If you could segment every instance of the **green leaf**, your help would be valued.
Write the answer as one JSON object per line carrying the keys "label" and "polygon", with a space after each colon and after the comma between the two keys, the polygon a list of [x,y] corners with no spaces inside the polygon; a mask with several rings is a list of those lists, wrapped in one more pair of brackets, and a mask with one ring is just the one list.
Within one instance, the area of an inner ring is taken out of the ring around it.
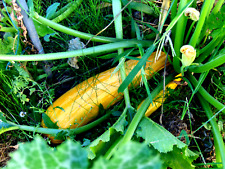
{"label": "green leaf", "polygon": [[13,53],[17,51],[17,54],[20,54],[22,50],[20,43],[18,43],[18,39],[13,37],[13,34],[11,33],[7,33],[9,32],[5,33],[4,38],[5,39],[1,39],[0,37],[0,54],[15,54]]}
{"label": "green leaf", "polygon": [[155,155],[148,147],[146,144],[142,144],[137,142],[128,142],[128,143],[121,147],[114,155],[109,161],[101,157],[95,162],[93,168],[91,169],[104,169],[102,168],[109,169],[161,169],[162,163],[160,160],[159,155]]}
{"label": "green leaf", "polygon": [[206,27],[210,30],[211,30],[212,33],[210,35],[214,38],[216,38],[222,34],[224,34],[225,28],[225,6],[222,6],[219,12],[215,14],[216,13],[211,13],[209,17],[206,22]]}
{"label": "green leaf", "polygon": [[173,151],[166,153],[161,153],[160,155],[164,162],[163,165],[163,169],[167,169],[169,167],[173,169],[193,169],[195,168],[193,164],[192,166],[193,159],[194,161],[197,157],[196,156],[192,156],[187,158],[186,153],[187,155],[187,149],[180,149],[175,146],[173,149]]}
{"label": "green leaf", "polygon": [[89,145],[88,150],[88,157],[89,159],[93,159],[97,156],[101,155],[105,155],[105,154],[110,146],[112,146],[116,140],[120,138],[124,132],[124,128],[127,123],[125,117],[126,116],[121,115],[119,120],[111,127],[101,135],[101,136],[96,139]]}
{"label": "green leaf", "polygon": [[156,46],[154,44],[150,46],[147,51],[143,56],[141,59],[134,68],[133,68],[124,81],[123,81],[118,90],[118,93],[123,92],[128,86],[132,81],[137,74],[144,65],[149,57],[153,52]]}
{"label": "green leaf", "polygon": [[34,11],[34,7],[33,0],[28,0],[27,3],[30,14],[33,15]]}
{"label": "green leaf", "polygon": [[36,30],[39,36],[43,37],[47,35],[47,34],[51,34],[55,33],[55,31],[47,26],[43,24],[42,24],[39,22],[35,20],[33,20]]}
{"label": "green leaf", "polygon": [[[178,166],[183,165],[185,166],[180,169],[184,168],[186,167],[187,169],[192,167],[191,163],[199,156],[187,148],[189,147],[174,136],[168,131],[164,128],[150,119],[146,117],[145,116],[141,122],[140,122],[138,127],[136,131],[136,136],[141,137],[145,140],[145,142],[152,146],[158,151],[160,152],[165,163],[164,166],[169,167],[176,169],[179,168]],[[177,165],[177,167],[173,167],[176,166]]]}
{"label": "green leaf", "polygon": [[50,40],[51,35],[53,37],[57,34],[55,33],[51,33],[53,34],[48,34],[44,36],[44,40],[47,42],[51,41]]}
{"label": "green leaf", "polygon": [[31,95],[37,90],[34,88],[30,88],[29,91],[30,91],[30,95]]}
{"label": "green leaf", "polygon": [[48,7],[46,13],[46,17],[47,19],[51,19],[52,17],[53,15],[54,17],[54,13],[55,14],[57,9],[60,4],[61,3],[57,3],[57,2],[53,4]]}
{"label": "green leaf", "polygon": [[50,118],[46,113],[42,113],[42,118],[46,127],[51,128],[53,128],[58,129],[57,122],[53,123]]}
{"label": "green leaf", "polygon": [[87,152],[83,149],[82,148],[79,143],[75,143],[70,140],[68,140],[60,145],[55,150],[47,145],[44,139],[39,136],[36,136],[34,140],[30,143],[20,144],[19,149],[11,154],[11,159],[8,163],[6,169],[54,169],[58,168],[62,169],[72,169],[70,168],[77,169],[87,169],[88,165]]}
{"label": "green leaf", "polygon": [[[139,2],[132,2],[127,6],[135,10],[144,12],[145,13],[149,15],[155,15],[154,9],[147,5]],[[123,5],[126,5],[129,1],[127,0],[122,0]]]}
{"label": "green leaf", "polygon": [[183,148],[187,145],[182,142],[174,136],[168,131],[164,128],[150,119],[146,117],[145,116],[141,122],[140,122],[138,127],[136,131],[137,136],[142,137],[145,141],[151,145],[160,152],[165,153],[169,152],[173,150],[173,146],[175,146],[176,145],[179,149]]}

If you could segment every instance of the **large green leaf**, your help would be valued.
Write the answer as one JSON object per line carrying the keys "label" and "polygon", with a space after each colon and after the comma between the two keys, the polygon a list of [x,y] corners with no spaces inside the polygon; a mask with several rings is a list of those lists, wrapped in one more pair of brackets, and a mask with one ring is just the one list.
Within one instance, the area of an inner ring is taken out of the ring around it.
{"label": "large green leaf", "polygon": [[152,146],[161,153],[162,158],[164,162],[164,167],[170,167],[175,169],[180,168],[177,166],[184,166],[180,169],[187,169],[192,168],[192,167],[191,163],[199,156],[187,148],[189,147],[174,136],[168,131],[164,128],[150,119],[146,117],[145,116],[141,122],[140,122],[138,127],[136,131],[136,133],[138,137],[142,137],[145,141],[147,143]]}
{"label": "large green leaf", "polygon": [[[11,159],[8,163],[5,169],[64,169],[85,169],[90,168],[90,162],[88,159],[86,149],[81,147],[79,143],[68,140],[56,148],[49,147],[44,139],[37,135],[33,141],[22,144],[19,145],[19,149],[11,154]],[[101,157],[93,161],[93,169],[120,169],[129,169],[161,169],[162,165],[159,154],[149,148],[146,144],[135,142],[129,142],[118,150],[110,160],[106,160],[105,158]]]}
{"label": "large green leaf", "polygon": [[136,129],[137,136],[141,137],[146,140],[144,141],[150,144],[156,149],[160,152],[166,153],[169,152],[173,150],[173,146],[176,145],[179,149],[183,148],[187,145],[182,142],[179,140],[168,131],[164,128],[150,119],[146,117],[140,122],[140,123],[137,130]]}
{"label": "large green leaf", "polygon": [[19,149],[13,153],[11,155],[11,159],[8,163],[6,169],[61,169],[82,169],[80,168],[85,169],[88,167],[88,163],[87,152],[78,144],[80,143],[75,143],[70,140],[68,140],[59,146],[58,146],[56,150],[55,150],[47,145],[44,139],[39,136],[37,136],[32,142],[19,145]]}
{"label": "large green leaf", "polygon": [[137,142],[129,142],[126,144],[118,150],[112,158],[108,161],[102,157],[97,160],[94,164],[93,169],[120,169],[161,169],[162,163],[160,160],[160,156],[156,154],[154,154],[151,150],[146,144],[142,144]]}

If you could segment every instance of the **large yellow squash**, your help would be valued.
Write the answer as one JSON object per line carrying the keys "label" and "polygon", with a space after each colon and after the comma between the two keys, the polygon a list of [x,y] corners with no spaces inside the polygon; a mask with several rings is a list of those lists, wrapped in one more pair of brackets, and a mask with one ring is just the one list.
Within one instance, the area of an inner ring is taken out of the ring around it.
{"label": "large yellow squash", "polygon": [[[117,73],[113,74],[115,67],[106,71],[96,75],[84,81],[73,88],[64,94],[59,98],[47,109],[46,113],[54,123],[57,122],[58,127],[63,129],[70,128],[76,128],[86,124],[92,120],[98,115],[99,109],[99,105],[102,104],[105,109],[110,107],[123,98],[123,93],[118,93],[118,89],[121,83],[121,79],[119,71]],[[147,79],[151,78],[154,74],[156,72],[163,68],[165,64],[166,56],[164,52],[156,62],[155,59],[155,53],[153,53],[148,59],[146,63],[145,71]],[[135,60],[130,60],[125,62],[126,74],[129,74],[134,67],[139,62]],[[140,84],[141,78],[140,71],[133,81],[131,85],[135,87]],[[42,126],[45,127],[43,120],[42,122]],[[61,109],[56,107],[61,107]]]}

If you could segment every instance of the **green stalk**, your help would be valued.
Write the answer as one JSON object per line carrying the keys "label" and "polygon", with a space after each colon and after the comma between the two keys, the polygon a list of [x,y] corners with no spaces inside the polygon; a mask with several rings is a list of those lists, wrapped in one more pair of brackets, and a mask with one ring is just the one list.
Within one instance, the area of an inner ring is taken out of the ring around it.
{"label": "green stalk", "polygon": [[[178,0],[173,0],[173,2],[171,4],[171,14],[170,17],[171,15],[171,20],[173,20],[177,14],[177,6]],[[173,42],[175,38],[175,35],[176,27],[174,27],[173,26],[171,35],[172,37]]]}
{"label": "green stalk", "polygon": [[56,30],[67,34],[70,35],[84,39],[88,40],[91,39],[92,41],[106,43],[121,41],[121,40],[115,38],[99,36],[95,36],[91,34],[82,32],[75,30],[71,29],[67,27],[54,22],[39,15],[35,12],[32,16],[32,18],[43,24],[52,28]]}
{"label": "green stalk", "polygon": [[57,129],[45,128],[32,126],[22,125],[18,125],[14,123],[8,121],[6,122],[0,122],[3,127],[9,130],[23,130],[28,131],[41,133],[45,134],[56,135],[58,133],[63,131],[64,132],[70,133],[71,132],[75,134],[80,134],[89,130],[98,125],[107,119],[108,119],[112,112],[111,110],[110,112],[101,117],[94,121],[84,126],[78,128],[72,129]]}
{"label": "green stalk", "polygon": [[224,54],[220,54],[210,61],[204,64],[198,65],[198,66],[196,65],[190,66],[188,70],[195,73],[201,73],[207,71],[208,71],[225,63],[225,54],[223,53]]}
{"label": "green stalk", "polygon": [[222,43],[223,43],[225,36],[225,34],[222,35],[221,35],[218,37],[213,39],[212,41],[199,51],[199,55],[200,55],[196,60],[196,62],[200,63],[206,59],[212,51],[216,48]]}
{"label": "green stalk", "polygon": [[6,32],[17,33],[17,30],[13,27],[4,27],[0,26],[0,32]]}
{"label": "green stalk", "polygon": [[196,22],[197,21],[193,21],[189,29],[184,41],[184,44],[186,44],[188,40],[190,34],[193,27]]}
{"label": "green stalk", "polygon": [[[181,52],[180,54],[180,49],[184,42],[184,37],[187,21],[187,17],[183,15],[182,15],[178,21],[176,27],[175,38],[174,42],[175,46],[174,44],[174,49],[176,53],[176,55],[173,59],[173,66],[176,72],[180,73],[181,69],[180,62]],[[187,5],[188,1],[186,0],[181,0],[179,4],[178,13],[182,11],[185,6]]]}
{"label": "green stalk", "polygon": [[[224,110],[225,105],[224,105],[217,100],[212,96],[201,86],[200,86],[198,90],[198,91],[205,100],[207,101],[213,106],[219,110],[222,110],[223,113],[225,113],[225,108]],[[188,78],[190,81],[194,86],[195,88],[198,84],[198,81],[196,79],[191,73],[192,72],[187,72],[188,74]]]}
{"label": "green stalk", "polygon": [[[116,38],[121,39],[123,39],[123,33],[122,20],[122,16],[121,11],[122,7],[121,0],[112,0],[113,14],[115,20],[114,21],[115,26]],[[124,97],[126,105],[128,109],[128,111],[131,107],[129,92],[128,87],[124,90]],[[120,68],[120,72],[122,81],[124,81],[126,77],[126,72],[125,68],[124,63],[123,63],[121,67]],[[123,48],[119,48],[118,51],[118,55],[122,54],[124,52]],[[124,58],[120,58],[119,61],[120,62],[124,62],[124,60]]]}
{"label": "green stalk", "polygon": [[[140,108],[138,109],[136,114],[135,115],[126,132],[122,140],[121,141],[119,146],[121,146],[125,144],[129,141],[130,141],[138,125],[145,113],[152,101],[163,88],[163,82],[162,82],[152,91],[151,96],[152,98],[147,97]],[[165,84],[169,83],[174,77],[173,75],[169,75],[165,80]]]}
{"label": "green stalk", "polygon": [[177,6],[178,0],[172,0],[175,2],[172,3],[171,10],[171,19],[172,21],[175,17],[177,13]]}
{"label": "green stalk", "polygon": [[190,41],[189,44],[190,45],[194,47],[195,47],[199,39],[203,26],[209,10],[210,10],[211,3],[215,1],[216,0],[205,0],[200,14],[200,17],[194,32]]}
{"label": "green stalk", "polygon": [[84,0],[79,0],[75,1],[69,4],[71,5],[62,13],[52,20],[52,21],[57,23],[60,22],[66,18],[73,12],[75,11],[82,2]]}
{"label": "green stalk", "polygon": [[34,55],[36,54],[30,55],[6,55],[0,54],[0,60],[7,61],[35,61],[52,60],[69,58],[78,56],[82,56],[96,54],[105,53],[109,53],[116,50],[120,48],[127,48],[136,47],[139,43],[146,47],[150,45],[149,41],[143,41],[131,40],[127,40],[129,41],[118,42],[96,46],[83,49],[65,52],[52,53],[46,54],[42,54]]}
{"label": "green stalk", "polygon": [[222,6],[224,2],[224,0],[219,0],[216,5],[212,11],[213,15],[214,14],[218,13]]}
{"label": "green stalk", "polygon": [[[202,106],[208,118],[208,119],[212,119],[210,121],[211,127],[212,125],[212,130],[215,142],[215,147],[217,144],[217,147],[215,148],[219,149],[219,154],[216,154],[217,157],[217,155],[222,158],[220,159],[219,160],[220,161],[215,161],[217,162],[221,162],[222,160],[223,168],[224,169],[225,169],[225,147],[222,136],[221,135],[219,130],[218,125],[215,118],[213,118],[213,114],[211,110],[211,107],[209,105],[200,94],[197,94],[197,95]],[[217,159],[218,160],[218,157]]]}

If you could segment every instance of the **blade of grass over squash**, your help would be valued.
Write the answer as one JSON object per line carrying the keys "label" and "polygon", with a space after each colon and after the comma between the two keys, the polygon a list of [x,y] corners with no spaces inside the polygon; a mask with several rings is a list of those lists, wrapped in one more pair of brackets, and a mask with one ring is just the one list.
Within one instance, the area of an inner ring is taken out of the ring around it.
{"label": "blade of grass over squash", "polygon": [[130,48],[132,49],[129,49],[122,53],[116,57],[115,58],[112,64],[113,66],[118,60],[119,62],[120,58],[129,56],[130,54],[134,49],[135,48]]}
{"label": "blade of grass over squash", "polygon": [[146,62],[148,58],[153,52],[156,47],[154,44],[152,46],[151,44],[151,48],[150,46],[147,51],[143,56],[141,59],[134,68],[128,75],[124,81],[123,81],[118,90],[118,93],[123,92],[128,86],[132,81],[137,74],[144,65]]}

